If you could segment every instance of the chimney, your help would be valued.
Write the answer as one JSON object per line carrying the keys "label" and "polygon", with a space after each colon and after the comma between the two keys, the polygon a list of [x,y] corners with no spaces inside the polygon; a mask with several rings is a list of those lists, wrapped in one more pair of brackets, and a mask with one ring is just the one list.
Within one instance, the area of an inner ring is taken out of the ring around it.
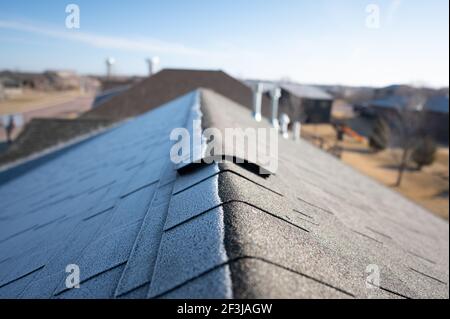
{"label": "chimney", "polygon": [[263,85],[262,83],[258,83],[254,86],[253,93],[253,105],[254,109],[253,116],[256,121],[259,122],[262,120],[261,110],[262,98],[263,89]]}
{"label": "chimney", "polygon": [[281,133],[284,139],[285,137],[285,139],[289,138],[288,128],[289,122],[290,124],[290,119],[288,115],[284,113],[282,115],[281,113],[280,119]]}
{"label": "chimney", "polygon": [[271,91],[272,105],[272,109],[271,122],[274,128],[279,129],[278,112],[279,104],[279,100],[281,97],[281,89],[277,87],[276,87]]}
{"label": "chimney", "polygon": [[299,139],[300,141],[301,133],[301,123],[299,121],[295,121],[297,122],[294,122],[293,128],[294,140],[298,141]]}
{"label": "chimney", "polygon": [[146,61],[148,65],[148,70],[149,76],[151,76],[156,73],[157,67],[159,65],[160,61],[159,57],[151,57],[153,58],[148,58]]}

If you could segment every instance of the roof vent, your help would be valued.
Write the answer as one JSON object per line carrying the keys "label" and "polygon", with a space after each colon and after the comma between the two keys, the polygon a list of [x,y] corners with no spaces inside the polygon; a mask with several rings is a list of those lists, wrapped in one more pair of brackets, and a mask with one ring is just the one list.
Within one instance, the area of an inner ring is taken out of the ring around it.
{"label": "roof vent", "polygon": [[277,87],[276,87],[271,91],[272,103],[272,111],[271,122],[274,128],[279,129],[278,112],[279,104],[279,100],[281,97],[281,89]]}
{"label": "roof vent", "polygon": [[281,133],[284,139],[285,137],[285,139],[289,138],[288,127],[290,123],[290,119],[288,115],[284,113],[282,115],[281,113],[280,119]]}
{"label": "roof vent", "polygon": [[262,98],[263,89],[263,85],[262,83],[258,83],[254,86],[253,91],[253,103],[254,111],[253,116],[256,121],[259,122],[262,120],[261,110]]}
{"label": "roof vent", "polygon": [[301,123],[299,121],[295,121],[293,125],[293,137],[296,141],[300,140],[301,134]]}
{"label": "roof vent", "polygon": [[107,77],[110,78],[112,75],[112,69],[116,62],[114,58],[112,57],[108,57],[110,58],[107,58],[105,62],[106,62],[107,73]]}
{"label": "roof vent", "polygon": [[186,164],[178,167],[177,171],[180,175],[184,175],[189,174],[197,170],[213,164],[228,163],[232,163],[237,165],[254,174],[259,176],[263,178],[267,178],[275,174],[275,172],[255,163],[242,158],[239,158],[234,156],[220,155],[216,155],[218,156],[206,157],[201,159],[200,161]]}
{"label": "roof vent", "polygon": [[160,61],[159,57],[156,56],[151,58],[146,59],[147,65],[148,63],[148,68],[149,76],[151,76],[156,73],[157,68],[160,62]]}

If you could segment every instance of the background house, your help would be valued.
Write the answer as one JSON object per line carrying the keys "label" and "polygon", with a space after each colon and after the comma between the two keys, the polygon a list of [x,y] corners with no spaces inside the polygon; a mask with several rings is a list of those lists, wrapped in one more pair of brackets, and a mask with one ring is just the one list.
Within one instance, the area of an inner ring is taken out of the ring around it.
{"label": "background house", "polygon": [[275,87],[279,87],[281,90],[281,97],[279,103],[279,114],[284,113],[290,117],[291,122],[298,121],[302,123],[316,124],[323,123],[330,123],[331,119],[331,114],[333,102],[333,97],[329,94],[317,86],[305,85],[294,83],[282,83],[252,80],[245,81],[250,87],[258,83],[262,83],[263,84],[266,97],[270,99],[271,92]]}
{"label": "background house", "polygon": [[425,127],[426,132],[435,137],[437,141],[447,144],[449,143],[449,98],[448,94],[446,95],[434,96],[429,98],[426,103],[425,108],[425,123],[428,123]]}
{"label": "background house", "polygon": [[51,89],[51,83],[50,78],[44,73],[17,72],[13,71],[2,71],[0,74],[0,78],[4,78],[4,84],[7,83],[6,87],[22,89],[32,89],[44,91]]}
{"label": "background house", "polygon": [[395,123],[400,111],[409,113],[408,116],[414,123],[409,123],[412,125],[420,125],[420,130],[423,135],[428,135],[438,142],[445,144],[449,144],[449,99],[448,95],[435,95],[430,97],[426,97],[423,102],[415,108],[408,109],[410,96],[395,95],[373,100],[367,103],[371,114],[382,117],[394,129]]}
{"label": "background house", "polygon": [[318,87],[307,85],[302,85],[291,83],[286,84],[281,84],[280,86],[282,90],[282,96],[280,102],[280,108],[292,113],[292,120],[304,123],[316,124],[323,123],[329,123],[331,120],[331,113],[333,102],[333,97]]}
{"label": "background house", "polygon": [[80,77],[76,72],[68,70],[51,70],[41,73],[22,72],[10,71],[0,71],[0,80],[3,84],[4,87],[10,88],[31,89],[41,91],[52,91],[54,90],[58,91],[78,89],[80,88]]}

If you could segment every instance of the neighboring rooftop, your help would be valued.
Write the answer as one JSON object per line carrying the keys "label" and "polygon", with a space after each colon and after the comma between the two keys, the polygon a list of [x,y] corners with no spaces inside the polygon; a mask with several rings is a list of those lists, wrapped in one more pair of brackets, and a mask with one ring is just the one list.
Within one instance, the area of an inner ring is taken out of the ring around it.
{"label": "neighboring rooftop", "polygon": [[51,148],[67,142],[71,140],[93,132],[103,128],[111,124],[109,121],[92,119],[68,119],[46,118],[35,118],[29,122],[14,141],[4,152],[0,153],[0,166],[20,160],[23,160],[30,156],[32,156]]}
{"label": "neighboring rooftop", "polygon": [[427,101],[425,108],[426,110],[440,113],[444,113],[448,114],[449,112],[449,96],[448,94],[446,95],[441,95],[430,97]]}
{"label": "neighboring rooftop", "polygon": [[[398,95],[394,95],[379,99],[371,100],[373,101],[368,102],[368,105],[382,108],[401,109],[407,107],[410,97]],[[423,109],[426,111],[447,114],[449,113],[449,99],[448,95],[435,95],[427,98]]]}
{"label": "neighboring rooftop", "polygon": [[[0,297],[11,298],[340,298],[448,298],[449,260],[449,226],[446,222],[304,141],[279,139],[279,168],[273,176],[260,175],[247,164],[190,164],[186,167],[176,167],[168,158],[172,143],[168,138],[173,128],[189,127],[192,119],[201,119],[203,128],[251,127],[268,128],[268,122],[254,122],[248,109],[210,90],[196,90],[139,117],[56,154],[5,171],[0,174],[0,196],[3,200],[0,216]],[[70,263],[80,266],[81,282],[80,289],[65,288],[66,268]],[[367,270],[380,270],[380,290],[366,287]]]}
{"label": "neighboring rooftop", "polygon": [[368,106],[372,106],[384,108],[400,109],[404,108],[407,104],[409,99],[405,96],[390,96],[385,98],[375,99],[368,102],[367,103]]}
{"label": "neighboring rooftop", "polygon": [[[217,92],[226,96],[236,102],[251,109],[253,100],[252,90],[243,83],[235,79],[222,71],[169,69],[165,69],[140,82],[121,94],[113,97],[87,113],[82,117],[89,118],[101,118],[119,120],[136,116],[144,113],[200,87],[209,88]],[[270,101],[267,97],[263,97],[263,114],[267,116],[270,114]]]}
{"label": "neighboring rooftop", "polygon": [[271,90],[275,87],[279,87],[292,94],[299,98],[317,100],[331,100],[334,98],[324,90],[317,86],[301,84],[290,82],[282,82],[284,81],[277,82],[267,81],[247,80],[246,82],[249,86],[253,85],[257,83],[262,83],[265,91]]}
{"label": "neighboring rooftop", "polygon": [[331,100],[334,98],[333,97],[318,87],[313,86],[309,85],[303,85],[291,83],[283,83],[279,86],[283,89],[301,98],[308,99],[327,100]]}

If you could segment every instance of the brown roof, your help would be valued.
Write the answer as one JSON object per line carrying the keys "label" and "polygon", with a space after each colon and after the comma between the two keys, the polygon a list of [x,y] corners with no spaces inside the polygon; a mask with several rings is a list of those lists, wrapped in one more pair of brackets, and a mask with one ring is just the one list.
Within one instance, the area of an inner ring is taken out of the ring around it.
{"label": "brown roof", "polygon": [[[82,118],[103,118],[115,120],[119,120],[139,115],[164,104],[180,96],[199,88],[209,88],[220,94],[225,96],[234,101],[249,108],[252,108],[252,90],[242,82],[221,71],[188,70],[174,69],[165,69],[141,82],[125,92],[115,97],[96,108],[84,114]],[[270,101],[267,97],[263,97],[263,114],[267,116],[269,112]]]}
{"label": "brown roof", "polygon": [[141,81],[143,78],[132,76],[134,77],[97,77],[97,80],[99,80],[101,84],[101,91],[107,91],[115,89],[119,87],[122,87],[135,84]]}

